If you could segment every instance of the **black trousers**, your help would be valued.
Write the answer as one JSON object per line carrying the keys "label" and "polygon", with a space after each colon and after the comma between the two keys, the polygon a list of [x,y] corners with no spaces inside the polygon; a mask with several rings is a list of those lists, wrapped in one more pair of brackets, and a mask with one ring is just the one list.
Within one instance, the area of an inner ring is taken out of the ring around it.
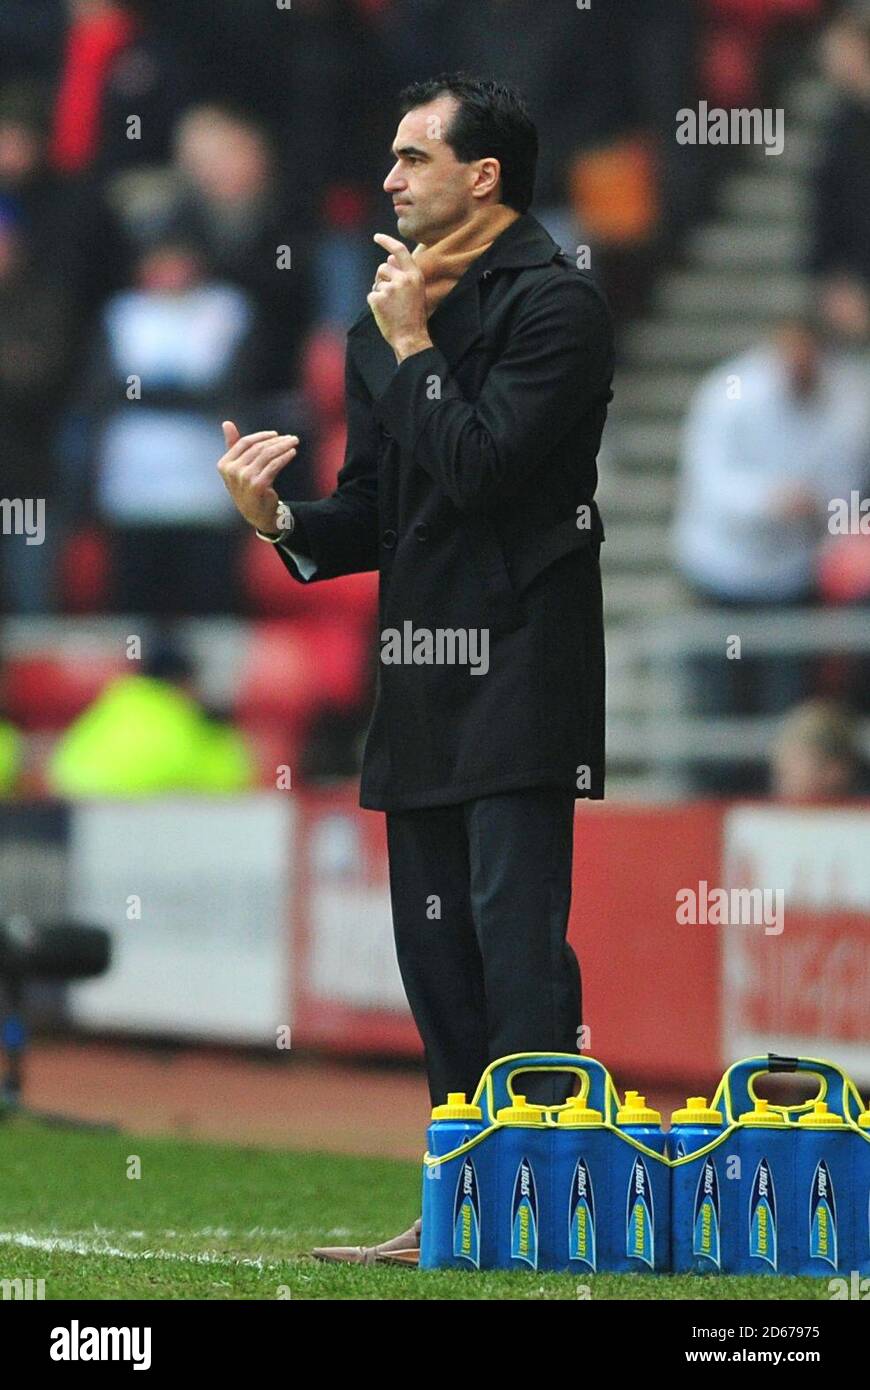
{"label": "black trousers", "polygon": [[[571,893],[574,805],[573,790],[538,788],[488,796],[452,806],[387,813],[390,885],[397,958],[409,1004],[423,1042],[432,1105],[444,1102],[449,1091],[464,1091],[470,1098],[486,1065],[501,1056],[524,1051],[577,1053],[581,1014],[581,982],[578,961],[566,938]],[[571,1077],[529,1074],[516,1089],[538,1103],[561,1103],[574,1089]]]}

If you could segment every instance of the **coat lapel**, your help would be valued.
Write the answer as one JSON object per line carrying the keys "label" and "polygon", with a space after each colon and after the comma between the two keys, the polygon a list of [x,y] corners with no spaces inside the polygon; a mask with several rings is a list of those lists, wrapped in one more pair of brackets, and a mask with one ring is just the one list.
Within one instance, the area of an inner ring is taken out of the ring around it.
{"label": "coat lapel", "polygon": [[[480,292],[481,281],[498,270],[544,264],[552,260],[559,248],[542,226],[529,214],[525,214],[504,231],[487,251],[471,264],[428,319],[429,334],[454,372],[462,359],[483,337]],[[382,337],[369,307],[348,330],[348,348],[372,396],[378,398],[386,389],[396,369],[396,360],[392,349]]]}
{"label": "coat lapel", "polygon": [[[442,352],[454,371],[465,354],[483,337],[477,277],[466,279],[474,268],[473,265],[433,312],[428,321],[429,333],[433,342]],[[349,340],[356,364],[372,396],[377,399],[386,389],[396,369],[396,359],[392,349],[380,333],[371,311],[367,309],[366,314],[354,324],[349,332]]]}
{"label": "coat lapel", "polygon": [[384,392],[396,368],[396,358],[391,347],[383,338],[368,307],[365,315],[354,323],[349,331],[348,342],[348,351],[353,353],[355,363],[372,397],[376,399]]}

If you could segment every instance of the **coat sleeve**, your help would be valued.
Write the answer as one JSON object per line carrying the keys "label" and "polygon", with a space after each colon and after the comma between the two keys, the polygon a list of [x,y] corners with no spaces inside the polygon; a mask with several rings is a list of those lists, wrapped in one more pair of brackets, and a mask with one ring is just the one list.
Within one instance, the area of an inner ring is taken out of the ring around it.
{"label": "coat sleeve", "polygon": [[476,402],[466,401],[441,351],[434,346],[405,358],[375,403],[380,417],[399,442],[403,453],[437,482],[460,511],[486,513],[527,484],[552,451],[596,401],[607,402],[613,366],[612,324],[608,309],[596,290],[578,277],[558,273],[531,290],[521,306],[504,354],[491,368]]}
{"label": "coat sleeve", "polygon": [[330,496],[314,501],[289,502],[298,527],[287,540],[294,550],[310,558],[316,568],[302,572],[284,545],[274,547],[291,575],[300,582],[309,582],[378,569],[379,559],[379,534],[377,498],[378,460],[380,436],[371,401],[348,352],[345,367],[347,438],[344,462],[337,476],[336,488]]}

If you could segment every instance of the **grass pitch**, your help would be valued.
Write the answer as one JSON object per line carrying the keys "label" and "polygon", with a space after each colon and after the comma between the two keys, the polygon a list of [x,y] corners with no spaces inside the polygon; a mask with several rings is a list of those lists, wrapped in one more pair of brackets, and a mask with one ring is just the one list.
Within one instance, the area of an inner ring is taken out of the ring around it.
{"label": "grass pitch", "polygon": [[414,1270],[405,1268],[329,1266],[311,1259],[306,1252],[315,1244],[372,1244],[407,1227],[419,1212],[420,1170],[416,1164],[311,1153],[291,1153],[55,1128],[19,1118],[0,1120],[0,1280],[44,1280],[45,1299],[270,1300],[283,1299],[438,1300],[666,1300],[829,1299],[827,1281],[808,1278],[599,1275],[582,1280],[573,1275]]}

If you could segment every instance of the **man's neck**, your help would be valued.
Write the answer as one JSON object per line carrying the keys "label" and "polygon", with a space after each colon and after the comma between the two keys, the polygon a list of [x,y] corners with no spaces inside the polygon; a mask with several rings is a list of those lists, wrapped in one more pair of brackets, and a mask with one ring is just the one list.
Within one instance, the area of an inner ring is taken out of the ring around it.
{"label": "man's neck", "polygon": [[495,202],[477,203],[468,210],[462,219],[440,227],[427,229],[425,235],[417,238],[419,245],[429,247],[445,239],[461,229],[474,224],[481,216],[485,209],[504,206]]}

